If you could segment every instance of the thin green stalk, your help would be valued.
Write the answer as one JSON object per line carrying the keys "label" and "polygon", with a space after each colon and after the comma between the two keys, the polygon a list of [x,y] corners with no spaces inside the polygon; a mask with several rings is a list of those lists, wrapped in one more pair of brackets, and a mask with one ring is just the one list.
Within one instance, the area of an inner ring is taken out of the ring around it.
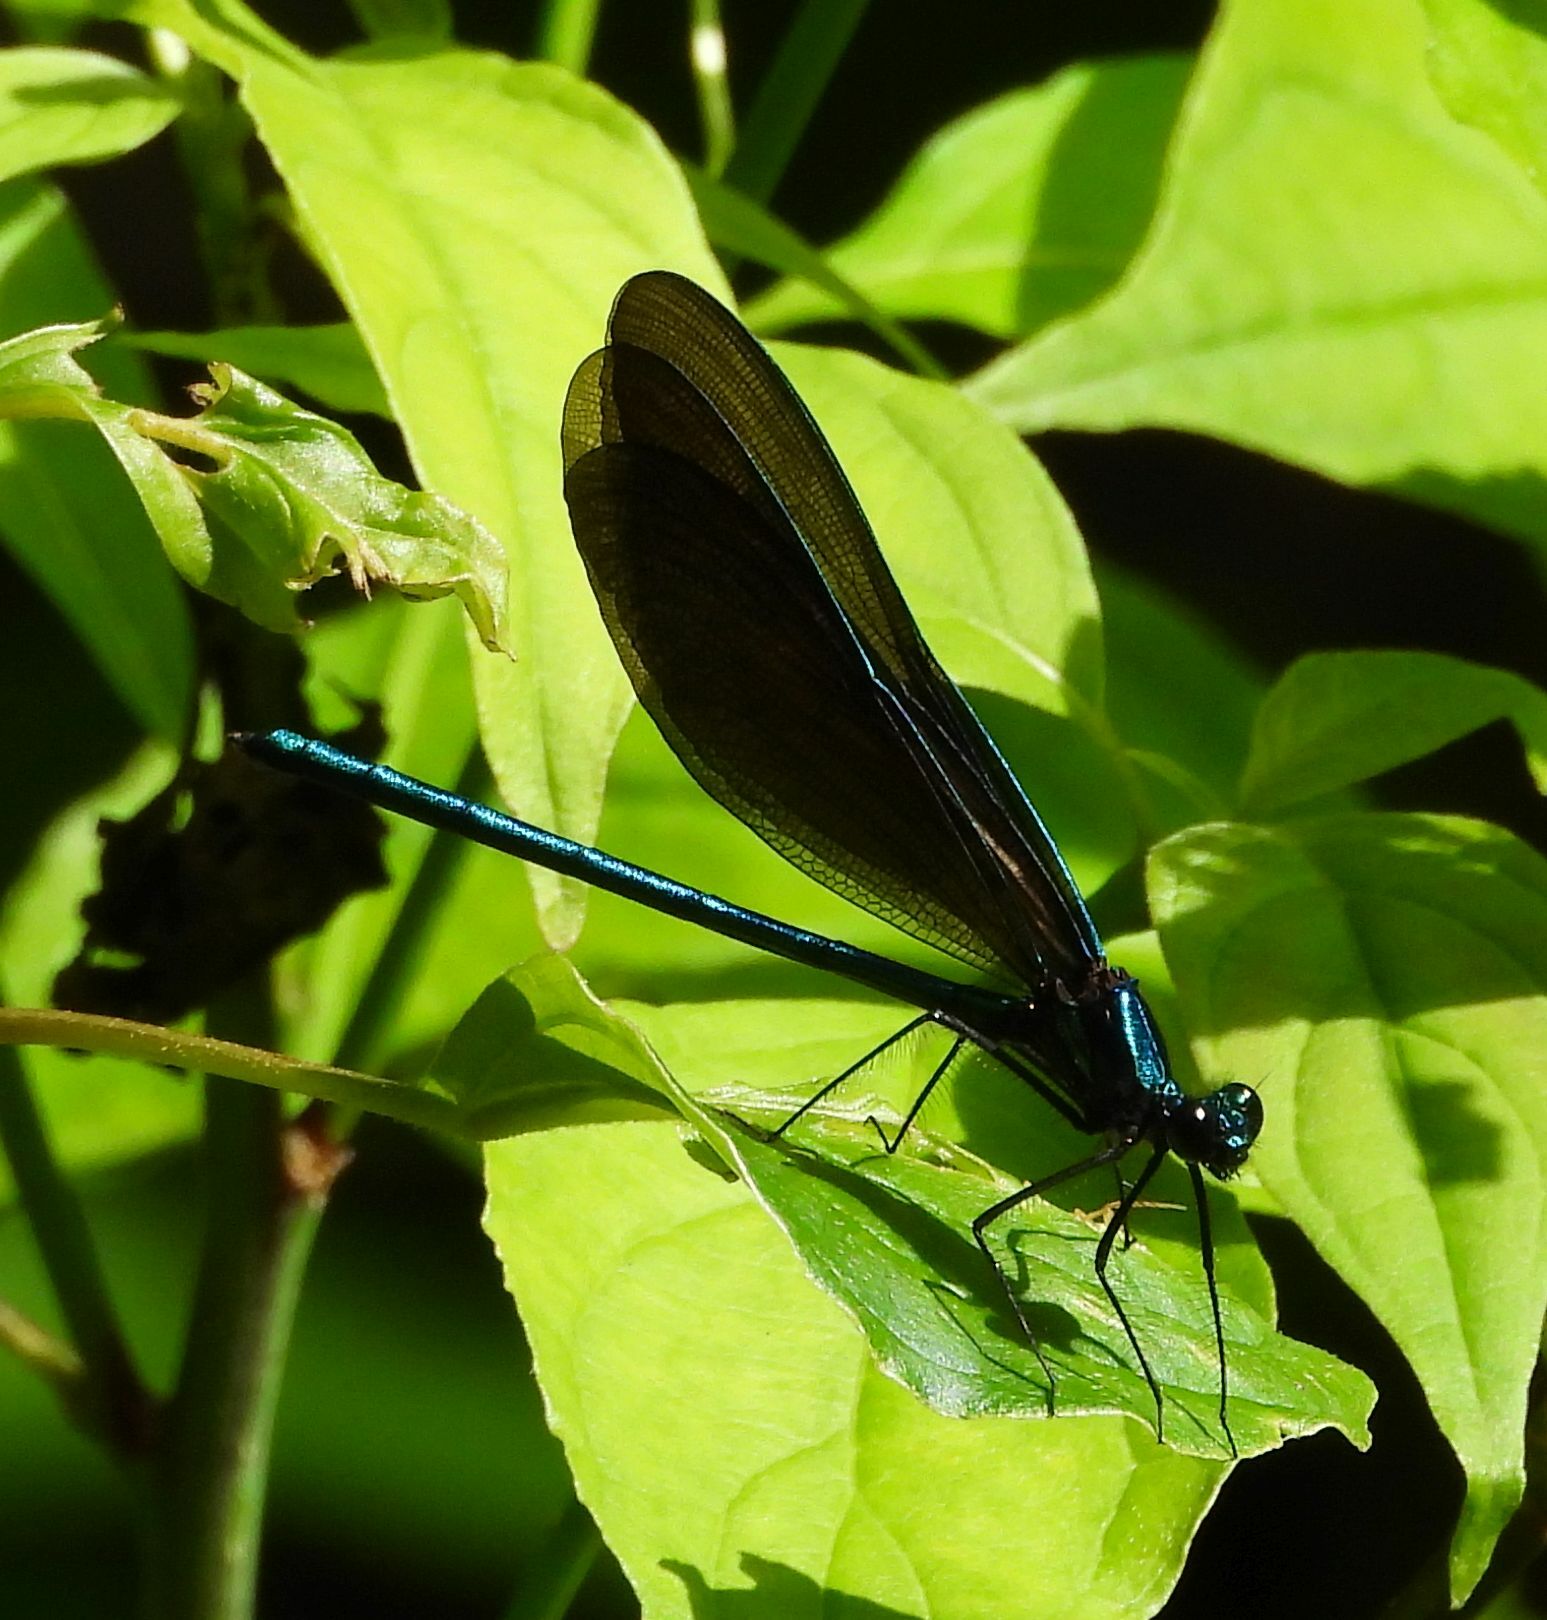
{"label": "thin green stalk", "polygon": [[35,1008],[0,1008],[0,1047],[37,1045],[97,1052],[239,1080],[281,1092],[297,1093],[375,1112],[410,1124],[457,1134],[466,1132],[459,1108],[450,1098],[372,1075],[292,1059],[271,1051],[184,1031],[105,1016]]}
{"label": "thin green stalk", "polygon": [[584,75],[587,69],[595,32],[599,0],[549,0],[543,11],[535,53],[539,58],[567,68],[578,75]]}
{"label": "thin green stalk", "polygon": [[[206,1227],[190,1325],[175,1389],[166,1409],[162,1437],[150,1483],[148,1560],[143,1612],[157,1620],[252,1620],[274,1414],[302,1279],[328,1191],[348,1156],[320,1132],[315,1108],[287,1123],[282,1099],[275,1093],[223,1079],[209,1079],[205,1089]],[[262,1038],[269,1024],[266,988],[231,1002],[246,1035]]]}
{"label": "thin green stalk", "polygon": [[53,1154],[28,1079],[13,1048],[0,1048],[0,1141],[15,1181],[20,1205],[26,1215],[79,1360],[81,1381],[73,1408],[79,1420],[120,1456],[131,1456],[144,1449],[152,1425],[153,1403],[136,1369],[110,1299],[97,1251],[80,1201]]}
{"label": "thin green stalk", "polygon": [[244,157],[252,132],[251,121],[241,103],[231,95],[225,78],[211,65],[195,57],[177,37],[156,30],[149,36],[151,65],[164,78],[175,83],[183,98],[183,110],[171,129],[195,205],[199,248],[209,283],[216,324],[225,326],[278,320],[281,312],[269,283],[269,255],[263,211],[254,205]]}
{"label": "thin green stalk", "polygon": [[703,171],[684,164],[684,171],[709,240],[720,250],[726,266],[744,257],[784,273],[799,275],[831,294],[854,319],[866,325],[897,352],[898,356],[920,375],[948,381],[949,373],[902,324],[890,318],[853,285],[832,271],[823,255],[769,210]]}
{"label": "thin green stalk", "polygon": [[1200,820],[1226,820],[1231,818],[1235,808],[1229,800],[1218,793],[1200,776],[1178,761],[1158,752],[1129,747],[1124,750],[1128,759],[1136,766],[1171,787],[1188,800]]}
{"label": "thin green stalk", "polygon": [[725,170],[726,181],[755,200],[765,204],[773,193],[804,130],[866,9],[867,0],[805,0],[744,120],[736,149]]}
{"label": "thin green stalk", "polygon": [[577,1499],[572,1499],[560,1519],[532,1561],[530,1572],[505,1612],[501,1620],[562,1620],[595,1562],[603,1544],[593,1520]]}
{"label": "thin green stalk", "polygon": [[724,172],[735,145],[734,121],[727,78],[727,45],[717,0],[692,0],[690,59],[704,139],[704,169],[716,179]]}

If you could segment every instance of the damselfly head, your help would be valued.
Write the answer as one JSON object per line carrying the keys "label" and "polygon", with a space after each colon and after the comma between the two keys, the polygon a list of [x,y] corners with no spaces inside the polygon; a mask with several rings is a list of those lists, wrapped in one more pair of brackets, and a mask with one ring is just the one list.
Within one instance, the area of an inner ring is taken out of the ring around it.
{"label": "damselfly head", "polygon": [[1263,1107],[1259,1096],[1250,1086],[1230,1082],[1204,1097],[1189,1098],[1168,1117],[1166,1130],[1168,1145],[1180,1158],[1203,1166],[1219,1179],[1229,1179],[1242,1168],[1263,1125]]}

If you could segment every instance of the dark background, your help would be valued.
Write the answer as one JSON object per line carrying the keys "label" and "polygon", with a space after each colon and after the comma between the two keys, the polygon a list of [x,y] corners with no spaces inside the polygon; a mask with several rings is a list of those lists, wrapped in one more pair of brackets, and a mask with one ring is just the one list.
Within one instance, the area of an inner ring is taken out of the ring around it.
{"label": "dark background", "polygon": [[[1504,666],[1547,686],[1542,581],[1527,550],[1451,517],[1336,485],[1238,449],[1164,431],[1113,435],[1047,434],[1034,444],[1071,506],[1098,564],[1118,564],[1170,589],[1268,674],[1313,647],[1425,647]],[[1335,1435],[1320,1435],[1237,1469],[1204,1527],[1166,1616],[1377,1615],[1448,1542],[1462,1481],[1408,1371],[1380,1329],[1287,1224],[1265,1219],[1257,1228],[1279,1282],[1285,1329],[1362,1365],[1381,1386],[1373,1451],[1361,1457]],[[1214,8],[1188,0],[1144,8],[1119,0],[1068,7],[1028,7],[989,0],[969,5],[872,5],[773,202],[777,211],[816,244],[836,238],[871,209],[922,142],[950,117],[1083,58],[1199,45]],[[491,1342],[514,1338],[495,1267],[477,1230],[478,1191],[471,1178],[410,1137],[373,1128],[327,1222],[318,1267],[347,1266],[353,1245],[390,1245],[411,1220],[415,1249],[433,1249],[434,1297],[464,1299]],[[11,757],[21,780],[46,756],[55,803],[107,772],[133,743],[133,727],[72,645],[69,631],[9,564],[0,559],[0,677],[7,691],[37,694],[14,721]],[[200,329],[212,320],[189,226],[192,213],[169,138],[121,162],[64,177],[112,279],[139,326]],[[497,1616],[508,1577],[486,1572],[461,1593],[404,1565],[389,1546],[369,1556],[319,1548],[280,1510],[267,1556],[264,1612],[289,1616]],[[686,64],[687,4],[616,3],[604,8],[592,74],[656,125],[673,149],[698,156],[697,114]],[[1500,726],[1390,777],[1378,791],[1391,806],[1486,816],[1547,847],[1547,825],[1509,733]],[[724,0],[734,96],[743,111],[795,9],[786,0]],[[532,52],[533,8],[487,0],[457,5],[459,38],[518,56]],[[259,8],[283,31],[319,51],[355,38],[346,8],[273,0]],[[66,765],[50,756],[54,706],[88,705],[100,718],[94,736]],[[338,314],[323,284],[297,262],[280,277],[293,320],[323,320]],[[616,1570],[603,1564],[572,1611],[577,1616],[626,1616],[634,1605]],[[981,339],[941,327],[926,334],[936,351],[964,370],[988,356]],[[380,424],[361,429],[387,470],[407,471]],[[132,36],[105,28],[95,42],[133,54]],[[98,1552],[109,1560],[123,1553],[114,1531],[102,1530]],[[64,1540],[35,1548],[39,1562],[67,1552]],[[0,823],[14,849],[23,829]]]}

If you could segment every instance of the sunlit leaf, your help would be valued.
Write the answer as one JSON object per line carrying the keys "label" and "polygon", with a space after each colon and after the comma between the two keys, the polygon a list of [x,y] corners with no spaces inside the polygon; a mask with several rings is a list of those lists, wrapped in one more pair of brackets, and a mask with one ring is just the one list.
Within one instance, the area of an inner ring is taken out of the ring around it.
{"label": "sunlit leaf", "polygon": [[[565,389],[577,363],[601,342],[612,297],[630,273],[662,266],[678,268],[713,288],[721,285],[681,176],[648,126],[602,91],[552,67],[451,50],[293,67],[231,27],[214,49],[238,57],[244,100],[290,193],[305,234],[334,280],[371,355],[424,482],[476,515],[502,542],[510,559],[512,631],[522,667],[474,654],[484,744],[505,799],[533,820],[585,839],[596,827],[606,762],[631,697],[585,584],[563,509],[557,425]],[[547,932],[556,942],[571,940],[579,927],[579,889],[549,875],[534,878]]]}
{"label": "sunlit leaf", "polygon": [[182,100],[174,86],[151,78],[120,59],[92,51],[36,46],[0,50],[0,180],[56,165],[94,163],[133,150],[160,132],[179,112]]}
{"label": "sunlit leaf", "polygon": [[1308,655],[1295,663],[1265,696],[1253,726],[1251,751],[1240,783],[1243,808],[1260,815],[1363,781],[1422,756],[1490,723],[1507,718],[1526,744],[1529,765],[1540,789],[1547,792],[1547,695],[1518,675],[1430,652],[1362,651]]}
{"label": "sunlit leaf", "polygon": [[[1357,485],[1388,488],[1478,517],[1515,535],[1547,539],[1547,404],[1540,386],[1547,336],[1547,201],[1507,149],[1456,119],[1436,92],[1430,30],[1417,0],[1238,0],[1224,7],[1187,94],[1150,234],[1109,296],[1047,329],[978,374],[970,391],[1022,431],[1166,426],[1219,436]],[[1486,93],[1515,96],[1492,75]]]}
{"label": "sunlit leaf", "polygon": [[1360,813],[1269,828],[1230,823],[1194,828],[1160,845],[1151,858],[1152,903],[1204,1072],[1259,1085],[1268,1117],[1251,1162],[1257,1177],[1377,1315],[1412,1364],[1439,1423],[1468,1473],[1467,1501],[1452,1550],[1451,1582],[1458,1599],[1473,1587],[1523,1489],[1523,1422],[1547,1298],[1547,1250],[1529,1238],[1547,1219],[1541,1165],[1547,1157],[1547,862],[1507,834],[1481,823]]}
{"label": "sunlit leaf", "polygon": [[[1046,1365],[1018,1328],[996,1276],[970,1237],[973,1217],[1019,1185],[961,1149],[920,1136],[905,1152],[887,1156],[863,1119],[823,1118],[787,1142],[768,1142],[764,1129],[787,1117],[789,1106],[743,1089],[692,1099],[672,1081],[639,1037],[614,1021],[556,958],[512,975],[505,988],[484,998],[475,1026],[458,1030],[434,1071],[470,1107],[478,1134],[630,1116],[673,1102],[786,1232],[813,1278],[856,1316],[880,1365],[945,1416],[1124,1413],[1153,1424],[1154,1399],[1092,1270],[1099,1225],[1045,1202],[1033,1203],[994,1231],[999,1268],[1024,1293]],[[1218,1373],[1208,1299],[1199,1271],[1174,1265],[1137,1243],[1112,1260],[1114,1281],[1163,1390],[1169,1443],[1190,1454],[1221,1458],[1231,1453],[1218,1421]],[[1367,1395],[1363,1378],[1319,1352],[1280,1337],[1247,1306],[1230,1298],[1225,1323],[1231,1382],[1231,1426],[1237,1445],[1247,1454],[1333,1422],[1359,1434]]]}
{"label": "sunlit leaf", "polygon": [[[1135,1422],[1108,1417],[1046,1422],[1046,1387],[964,1225],[1004,1183],[983,1163],[935,1139],[888,1161],[865,1126],[826,1121],[797,1146],[775,1147],[679,1089],[630,1026],[608,1014],[550,959],[516,975],[484,1010],[483,1063],[458,1072],[505,1089],[510,1118],[551,1122],[566,1090],[575,1108],[573,1129],[527,1131],[488,1150],[489,1216],[580,1491],[653,1612],[682,1613],[682,1593],[733,1587],[799,1598],[813,1583],[912,1617],[1026,1612],[1139,1615],[1156,1607],[1220,1475],[1218,1466],[1154,1444]],[[1058,1410],[1079,1411],[1091,1394],[1080,1368],[1115,1392],[1127,1363],[1105,1309],[1087,1318],[1094,1229],[1080,1217],[1040,1206],[1010,1236],[1059,1375]],[[1199,1423],[1177,1393],[1180,1447],[1213,1450],[1206,1432],[1217,1400],[1206,1295],[1195,1270],[1184,1275],[1141,1244],[1130,1251],[1121,1286],[1150,1301],[1173,1298],[1198,1334],[1170,1370],[1200,1384]],[[1233,1335],[1251,1322],[1296,1365],[1290,1404],[1361,1433],[1370,1395],[1359,1374],[1274,1336],[1244,1305],[1230,1304]],[[696,1124],[598,1123],[602,1066],[617,1066],[619,1104],[631,1086],[664,1089]],[[896,1377],[923,1376],[932,1400],[951,1411],[1014,1411],[1020,1416],[942,1418],[880,1373],[873,1356]],[[1105,1557],[1114,1510],[1144,1543]],[[916,1469],[926,1455],[934,1484],[929,1515],[916,1514]],[[1013,1533],[1020,1553],[1013,1572],[983,1552]],[[1069,1606],[1069,1558],[1086,1568],[1078,1609]],[[802,1033],[796,1002],[776,1016],[789,1039]],[[677,1022],[670,1012],[635,1009],[665,1036]],[[883,1487],[895,1469],[915,1480],[904,1498]],[[865,1509],[833,1546],[830,1524],[849,1522],[861,1499]],[[988,1484],[1017,1477],[1011,1502]],[[709,1050],[722,1071],[737,1067],[717,1045]],[[1236,1343],[1231,1360],[1254,1361],[1258,1352]],[[813,1501],[827,1530],[811,1539]],[[495,1036],[505,996],[508,1042]]]}
{"label": "sunlit leaf", "polygon": [[[956,320],[998,337],[1025,335],[1095,298],[1119,277],[1142,237],[1152,211],[1166,145],[1191,65],[1189,58],[1156,56],[1075,65],[1036,88],[1016,91],[956,119],[931,137],[872,216],[824,254],[827,273],[842,278],[891,316]],[[777,332],[806,321],[842,317],[843,307],[804,267],[785,264],[789,277],[750,302],[746,317],[759,330]]]}
{"label": "sunlit leaf", "polygon": [[[188,421],[98,404],[93,413],[139,489],[175,565],[188,580],[275,629],[294,624],[294,592],[335,571],[347,571],[358,590],[382,583],[417,599],[456,594],[485,645],[506,650],[505,562],[498,544],[475,520],[432,492],[408,490],[378,474],[353,435],[326,418],[307,412],[233,367],[216,364],[213,384],[198,391],[202,410]],[[214,465],[210,469],[176,460],[161,448],[167,445]],[[189,509],[189,498],[199,504],[198,522]],[[4,402],[4,372],[0,369],[0,409]]]}

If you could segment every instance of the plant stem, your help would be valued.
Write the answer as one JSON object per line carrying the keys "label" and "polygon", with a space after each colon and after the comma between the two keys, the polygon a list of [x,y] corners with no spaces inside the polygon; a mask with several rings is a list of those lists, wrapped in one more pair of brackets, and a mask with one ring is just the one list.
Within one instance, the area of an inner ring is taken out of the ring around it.
{"label": "plant stem", "polygon": [[183,98],[183,111],[171,129],[194,202],[199,245],[210,290],[215,324],[222,326],[277,320],[281,312],[267,276],[272,248],[265,235],[265,222],[251,195],[244,153],[254,131],[242,103],[228,95],[226,82],[221,72],[160,33],[150,34],[152,67],[176,86]]}
{"label": "plant stem", "polygon": [[867,0],[805,0],[756,96],[742,126],[740,139],[725,171],[725,179],[738,190],[763,204],[770,199],[810,118],[866,9]]}
{"label": "plant stem", "polygon": [[104,1016],[34,1008],[0,1008],[0,1049],[23,1045],[66,1047],[111,1054],[244,1081],[277,1091],[297,1093],[371,1111],[408,1123],[455,1134],[465,1134],[457,1105],[446,1097],[367,1074],[292,1060],[274,1052],[212,1037]]}
{"label": "plant stem", "polygon": [[690,39],[690,59],[704,139],[703,167],[716,179],[724,172],[735,144],[734,122],[726,73],[727,48],[718,0],[692,0],[692,19]]}
{"label": "plant stem", "polygon": [[80,1362],[77,1395],[70,1404],[79,1421],[120,1457],[131,1457],[146,1448],[153,1420],[152,1400],[136,1369],[110,1300],[99,1259],[79,1198],[54,1158],[28,1079],[13,1048],[0,1048],[0,1144],[11,1167],[18,1193]]}
{"label": "plant stem", "polygon": [[577,1499],[572,1498],[554,1529],[533,1560],[531,1572],[504,1613],[501,1620],[562,1620],[601,1551],[601,1539],[593,1520]]}
{"label": "plant stem", "polygon": [[157,1620],[249,1620],[254,1611],[259,1543],[274,1414],[301,1282],[328,1191],[348,1157],[321,1133],[316,1109],[287,1124],[279,1095],[221,1079],[206,1081],[207,1224],[188,1338],[151,1485],[153,1497],[145,1613]]}
{"label": "plant stem", "polygon": [[907,328],[877,307],[861,291],[832,270],[825,258],[791,227],[760,204],[691,165],[682,166],[707,233],[727,266],[745,257],[784,273],[802,276],[832,296],[852,318],[871,328],[916,374],[940,380],[950,380],[948,371]]}
{"label": "plant stem", "polygon": [[548,0],[544,10],[535,54],[540,58],[564,67],[580,76],[586,72],[594,36],[599,0]]}

